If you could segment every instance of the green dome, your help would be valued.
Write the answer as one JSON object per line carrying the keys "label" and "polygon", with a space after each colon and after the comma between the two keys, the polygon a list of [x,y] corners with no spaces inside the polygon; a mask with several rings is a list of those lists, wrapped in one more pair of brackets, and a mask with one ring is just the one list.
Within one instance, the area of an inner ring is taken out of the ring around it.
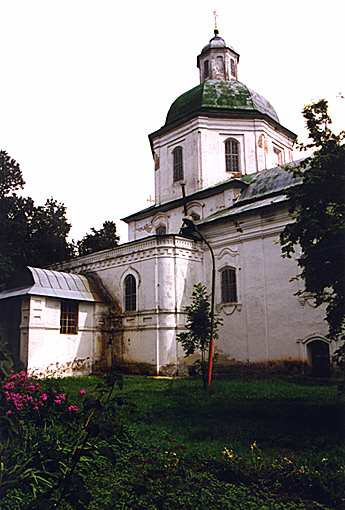
{"label": "green dome", "polygon": [[178,97],[171,106],[167,115],[165,126],[172,124],[188,116],[212,112],[241,112],[245,115],[246,112],[258,112],[266,115],[275,121],[279,122],[276,112],[270,103],[262,96],[255,92],[239,81],[233,80],[229,81],[219,80],[207,80]]}

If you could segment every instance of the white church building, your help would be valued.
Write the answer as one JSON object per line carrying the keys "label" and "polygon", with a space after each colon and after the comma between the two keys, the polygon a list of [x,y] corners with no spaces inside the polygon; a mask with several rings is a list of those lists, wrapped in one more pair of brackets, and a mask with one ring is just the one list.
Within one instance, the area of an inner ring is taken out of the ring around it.
{"label": "white church building", "polygon": [[299,184],[283,166],[292,161],[292,150],[296,135],[281,124],[274,108],[266,99],[238,81],[239,54],[226,44],[215,28],[214,36],[197,57],[201,83],[176,99],[169,109],[164,126],[149,135],[154,164],[155,204],[123,219],[128,225],[129,241],[115,248],[77,258],[56,266],[53,270],[29,268],[8,288],[0,292],[0,335],[10,342],[15,353],[31,372],[85,373],[104,368],[114,362],[130,371],[157,374],[185,373],[187,360],[175,337],[185,328],[185,306],[190,304],[194,284],[203,281],[211,291],[212,261],[210,251],[205,243],[184,238],[179,233],[186,212],[209,243],[215,255],[215,311],[223,320],[216,349],[218,365],[281,363],[309,364],[316,373],[324,371],[334,347],[326,338],[327,330],[323,310],[314,308],[312,300],[295,296],[303,283],[292,279],[298,272],[296,259],[282,259],[278,235],[290,220],[285,190]]}

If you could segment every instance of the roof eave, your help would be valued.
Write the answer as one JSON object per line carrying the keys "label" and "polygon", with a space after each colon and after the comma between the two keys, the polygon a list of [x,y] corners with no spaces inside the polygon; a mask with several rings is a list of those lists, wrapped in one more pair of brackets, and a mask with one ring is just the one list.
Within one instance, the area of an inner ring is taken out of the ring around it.
{"label": "roof eave", "polygon": [[153,145],[154,139],[165,134],[197,117],[224,118],[242,118],[261,119],[265,120],[275,128],[281,131],[293,141],[297,139],[297,135],[271,117],[267,114],[262,113],[257,110],[234,110],[203,108],[197,110],[174,121],[173,123],[165,125],[153,133],[149,134],[149,138],[152,150],[153,152]]}

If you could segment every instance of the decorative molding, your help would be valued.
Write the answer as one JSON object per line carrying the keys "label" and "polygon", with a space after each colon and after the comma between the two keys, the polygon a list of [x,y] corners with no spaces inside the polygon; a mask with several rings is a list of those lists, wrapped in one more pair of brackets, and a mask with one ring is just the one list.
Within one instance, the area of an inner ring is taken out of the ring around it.
{"label": "decorative molding", "polygon": [[216,258],[219,260],[223,258],[224,256],[228,255],[231,257],[235,257],[239,255],[239,254],[238,250],[234,250],[229,247],[224,247],[216,256]]}
{"label": "decorative molding", "polygon": [[239,313],[242,309],[242,304],[240,303],[220,303],[216,305],[216,310],[218,313],[222,312],[226,315],[232,315],[236,309]]}
{"label": "decorative molding", "polygon": [[305,345],[316,340],[319,340],[324,342],[330,345],[332,342],[327,338],[323,335],[316,332],[314,332],[301,339],[300,338],[297,342]]}

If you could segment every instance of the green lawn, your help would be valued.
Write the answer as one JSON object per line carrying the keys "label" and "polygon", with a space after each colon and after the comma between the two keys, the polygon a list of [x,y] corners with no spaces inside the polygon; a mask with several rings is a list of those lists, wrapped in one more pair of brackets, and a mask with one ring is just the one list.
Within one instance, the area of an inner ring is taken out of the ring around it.
{"label": "green lawn", "polygon": [[[336,396],[336,387],[331,385],[302,385],[277,379],[267,380],[216,380],[208,393],[204,392],[198,379],[167,379],[150,377],[126,376],[121,394],[125,400],[118,419],[126,427],[136,447],[118,446],[118,459],[110,473],[109,466],[97,467],[102,478],[97,487],[94,506],[89,507],[96,509],[98,498],[103,497],[102,508],[175,509],[179,508],[252,509],[290,509],[345,508],[341,485],[345,480],[344,409]],[[81,386],[91,393],[98,381],[96,377],[63,379],[62,384],[68,393],[76,396]],[[226,447],[228,452],[226,461],[223,452]]]}

